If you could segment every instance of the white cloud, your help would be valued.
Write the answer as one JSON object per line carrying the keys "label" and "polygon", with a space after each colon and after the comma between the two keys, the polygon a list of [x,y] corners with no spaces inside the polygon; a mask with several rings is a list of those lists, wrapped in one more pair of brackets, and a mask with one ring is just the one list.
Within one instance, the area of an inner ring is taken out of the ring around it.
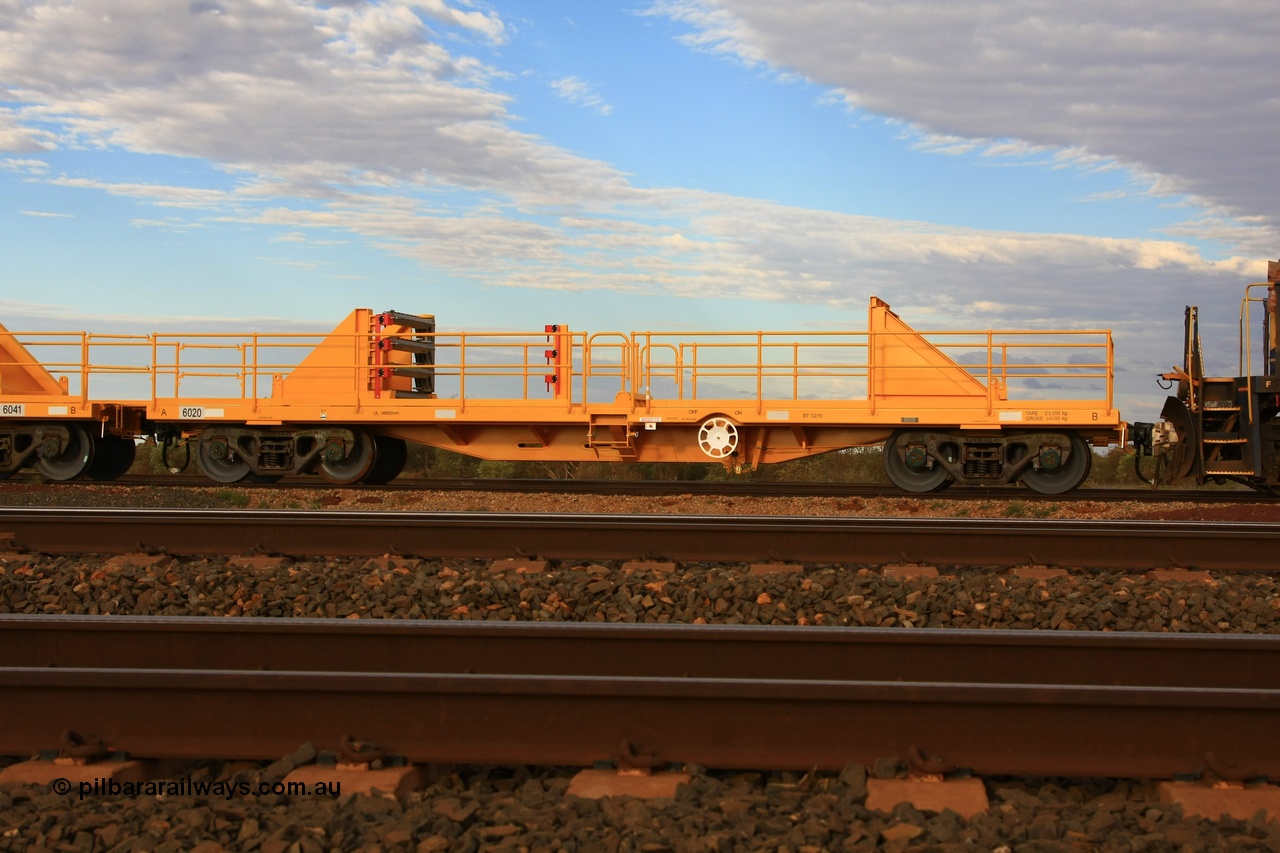
{"label": "white cloud", "polygon": [[491,42],[502,43],[506,38],[506,26],[496,14],[476,11],[464,12],[449,6],[441,0],[417,0],[407,4],[421,10],[433,17],[444,22],[468,28],[485,35]]}
{"label": "white cloud", "polygon": [[306,0],[156,5],[148,0],[85,0],[74,5],[54,2],[20,5],[0,32],[0,81],[13,101],[25,103],[20,126],[12,113],[0,113],[0,141],[20,151],[19,142],[38,140],[32,121],[60,128],[63,144],[122,147],[133,151],[202,158],[248,174],[289,181],[292,189],[318,193],[332,183],[427,181],[467,187],[485,186],[555,202],[587,183],[607,177],[607,170],[508,128],[507,98],[486,86],[492,70],[473,58],[449,52],[415,12],[500,42],[506,29],[493,13],[460,10],[441,2],[324,5]]}
{"label": "white cloud", "polygon": [[56,186],[104,191],[112,195],[137,198],[162,207],[175,207],[199,209],[219,208],[234,200],[235,195],[226,191],[191,187],[133,183],[115,183],[94,179],[61,177],[51,179],[47,182]]}
{"label": "white cloud", "polygon": [[851,106],[911,123],[936,140],[951,140],[939,150],[956,152],[994,140],[1017,140],[1036,148],[1077,150],[1164,177],[1163,191],[1197,196],[1239,215],[1263,215],[1276,226],[1274,202],[1280,188],[1275,142],[1280,136],[1280,99],[1275,96],[1275,45],[1280,37],[1280,16],[1269,0],[1192,0],[1172,5],[1154,0],[1117,3],[1104,0],[978,0],[899,0],[893,3],[831,0],[782,5],[772,0],[658,0],[649,11],[689,25],[686,43],[746,62],[794,72],[839,90]]}
{"label": "white cloud", "polygon": [[259,257],[258,260],[272,265],[292,267],[311,270],[323,268],[329,265],[322,262],[283,258],[263,257]]}
{"label": "white cloud", "polygon": [[130,225],[137,228],[152,228],[173,233],[186,233],[191,230],[205,227],[203,223],[189,221],[175,217],[168,217],[161,219],[155,219],[137,218],[130,220]]}
{"label": "white cloud", "polygon": [[[51,150],[56,147],[55,136],[45,129],[23,125],[15,111],[0,106],[0,151],[8,151],[24,153],[41,152]],[[5,161],[10,163],[15,162],[35,163],[39,161],[24,160],[26,161]],[[0,89],[0,96],[4,90]]]}
{"label": "white cloud", "polygon": [[40,218],[76,218],[72,214],[27,210],[18,211],[23,215]]}
{"label": "white cloud", "polygon": [[5,159],[0,161],[0,170],[37,175],[45,175],[48,171],[48,165],[45,161],[28,159]]}
{"label": "white cloud", "polygon": [[0,316],[5,317],[5,327],[11,331],[28,330],[46,332],[51,330],[74,329],[110,330],[114,333],[145,334],[156,331],[221,331],[250,329],[275,332],[324,333],[332,327],[313,322],[275,317],[231,317],[200,315],[141,316],[103,311],[87,312],[80,306],[39,303],[0,299]]}
{"label": "white cloud", "polygon": [[552,81],[551,85],[559,97],[571,103],[591,109],[600,115],[609,115],[613,108],[605,99],[596,93],[590,84],[576,77],[568,76]]}
{"label": "white cloud", "polygon": [[[939,324],[953,327],[994,322],[1010,325],[1044,325],[1045,318],[1088,316],[1087,325],[1100,325],[1101,319],[1151,316],[1162,275],[1186,285],[1185,293],[1171,299],[1195,299],[1205,286],[1225,281],[1234,287],[1241,276],[1265,277],[1264,261],[1233,258],[1215,263],[1181,242],[990,231],[803,209],[724,195],[670,190],[649,192],[646,203],[615,216],[518,216],[506,210],[442,216],[413,197],[351,194],[316,207],[275,206],[245,215],[245,221],[288,229],[289,240],[336,230],[353,232],[398,254],[497,285],[574,290],[610,290],[733,300],[807,302],[856,309],[872,294],[910,303],[929,315],[945,304]],[[944,292],[930,282],[946,281]]]}

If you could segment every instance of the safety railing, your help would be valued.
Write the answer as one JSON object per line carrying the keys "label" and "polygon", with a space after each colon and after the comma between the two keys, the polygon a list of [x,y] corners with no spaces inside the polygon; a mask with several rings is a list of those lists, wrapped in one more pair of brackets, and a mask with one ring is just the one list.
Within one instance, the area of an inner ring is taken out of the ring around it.
{"label": "safety railing", "polygon": [[[1248,284],[1240,308],[1240,336],[1239,376],[1245,378],[1247,395],[1251,400],[1253,395],[1252,340],[1250,329],[1251,306],[1258,303],[1262,308],[1263,324],[1271,323],[1271,319],[1279,308],[1267,305],[1272,293],[1272,284],[1268,282]],[[1262,336],[1264,345],[1260,357],[1263,364],[1263,373],[1269,376],[1272,370],[1272,362],[1267,349],[1280,347],[1280,342],[1275,339],[1276,329],[1274,325],[1269,328],[1264,326]],[[1250,406],[1242,413],[1247,423],[1253,424],[1253,408]],[[1250,294],[1256,288],[1262,288],[1267,294],[1259,298]]]}
{"label": "safety railing", "polygon": [[130,378],[144,381],[150,374],[150,367],[144,355],[149,337],[144,335],[105,334],[82,332],[8,332],[10,336],[30,354],[31,361],[8,358],[0,350],[0,366],[7,371],[27,372],[34,376],[46,373],[61,387],[67,399],[86,404],[92,399],[117,399],[142,398],[142,384],[112,382],[117,379]]}
{"label": "safety railing", "polygon": [[[694,332],[572,333],[555,363],[548,363],[544,333],[414,333],[435,339],[434,374],[437,399],[556,402],[569,406],[611,401],[619,393],[630,394],[638,407],[664,401],[731,399],[763,406],[766,401],[869,401],[874,407],[881,397],[915,395],[923,400],[952,396],[926,380],[939,375],[977,384],[989,410],[1009,399],[1073,399],[1093,401],[1112,409],[1115,358],[1110,333],[1104,330],[1022,331],[940,331],[918,332]],[[14,335],[55,378],[66,378],[69,396],[89,400],[91,387],[98,398],[143,399],[221,398],[260,401],[279,391],[280,382],[311,377],[358,402],[369,394],[374,381],[369,334],[301,333],[102,335],[82,333],[22,333]],[[132,395],[117,395],[107,377],[145,380],[147,387]],[[570,380],[557,396],[545,378],[559,369]],[[310,358],[322,345],[332,357],[315,361]],[[881,388],[884,377],[891,377],[891,389]]]}
{"label": "safety railing", "polygon": [[[254,334],[237,341],[221,335],[156,336],[153,344],[156,397],[217,396],[214,382],[232,383],[225,398],[266,399],[276,388],[276,379],[324,381],[337,394],[351,393],[354,402],[372,393],[378,366],[369,356],[372,336],[364,333],[342,334]],[[413,333],[402,337],[434,340],[434,381],[437,397],[462,400],[495,398],[531,401],[551,397],[545,379],[558,365],[547,363],[545,336],[522,333]],[[323,343],[328,349],[348,353],[313,362],[307,359]],[[412,361],[390,367],[414,368]],[[384,331],[380,336],[385,340],[395,336]],[[573,349],[582,350],[581,336]]]}
{"label": "safety railing", "polygon": [[[978,382],[988,397],[988,408],[993,408],[1011,392],[1022,392],[1021,399],[1077,399],[1097,402],[1110,411],[1113,403],[1114,348],[1107,330],[1014,331],[943,331],[877,332],[633,333],[632,340],[639,361],[638,383],[641,390],[653,390],[665,382],[670,394],[650,393],[652,399],[692,400],[736,397],[755,402],[810,399],[875,401],[881,397],[917,396],[924,399],[956,396],[955,389],[941,390],[947,379]],[[890,376],[892,391],[878,390]]]}
{"label": "safety railing", "polygon": [[[1239,376],[1248,377],[1253,376],[1252,363],[1252,343],[1251,326],[1252,306],[1257,305],[1262,307],[1263,323],[1268,322],[1267,302],[1270,297],[1269,293],[1271,286],[1268,282],[1248,284],[1240,306],[1240,330]],[[1261,288],[1268,293],[1261,297],[1253,296],[1252,291],[1257,288]],[[1262,337],[1272,348],[1280,342],[1269,340],[1265,329]],[[1263,352],[1261,356],[1265,364],[1267,360],[1267,353]]]}

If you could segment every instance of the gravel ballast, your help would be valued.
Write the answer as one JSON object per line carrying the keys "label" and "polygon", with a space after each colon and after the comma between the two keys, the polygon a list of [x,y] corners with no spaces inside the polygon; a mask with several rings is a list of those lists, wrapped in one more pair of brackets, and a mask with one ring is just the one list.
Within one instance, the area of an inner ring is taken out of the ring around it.
{"label": "gravel ballast", "polygon": [[[931,813],[901,803],[889,813],[865,809],[868,770],[853,764],[840,774],[709,773],[696,768],[673,799],[639,800],[624,796],[595,800],[566,796],[571,769],[438,768],[431,785],[397,800],[367,795],[210,797],[153,795],[76,798],[21,785],[0,792],[0,850],[262,851],[272,853],[360,850],[462,851],[495,850],[648,851],[822,850],[956,851],[1243,851],[1280,849],[1280,824],[1261,819],[1212,821],[1184,817],[1179,807],[1159,802],[1154,787],[1143,783],[1078,780],[987,780],[992,808],[966,821],[953,812]],[[192,780],[259,783],[274,773],[258,765],[208,763],[188,771]]]}
{"label": "gravel ballast", "polygon": [[[842,774],[765,774],[709,772],[697,768],[673,800],[583,799],[564,795],[574,768],[434,768],[429,787],[396,800],[347,793],[338,797],[139,795],[77,798],[29,785],[0,788],[0,850],[326,851],[331,850],[597,850],[1188,851],[1280,849],[1280,824],[1264,820],[1184,818],[1178,806],[1159,802],[1153,783],[1118,780],[984,780],[992,807],[967,821],[952,812],[924,813],[902,804],[888,814],[865,809],[867,769],[852,766]],[[9,555],[0,561],[0,613],[705,623],[946,628],[1252,633],[1280,633],[1280,574],[1211,574],[1208,580],[1172,580],[1115,572],[1072,571],[1062,576],[1022,577],[1003,567],[903,577],[870,565],[805,565],[801,571],[754,575],[741,564],[680,564],[673,572],[623,571],[619,562],[553,564],[546,573],[492,572],[488,560],[267,560],[249,565],[224,557],[129,562],[110,558]],[[550,502],[519,495],[281,494],[256,489],[247,505],[474,511],[580,511],[1027,517],[1240,517],[1276,509],[1258,508],[948,502],[930,499],[775,500],[767,506],[745,499],[626,499],[567,495]],[[202,781],[273,780],[283,775],[282,765],[209,762],[175,772]],[[130,489],[93,499],[99,505],[246,505],[231,489],[162,501]],[[25,493],[5,490],[0,503],[24,503]],[[894,773],[890,762],[869,775]],[[46,491],[33,501],[53,505]]]}
{"label": "gravel ballast", "polygon": [[[397,849],[423,851],[524,850],[884,850],[905,851],[1280,850],[1280,823],[1186,818],[1177,806],[1159,802],[1151,783],[1098,780],[985,780],[992,808],[967,821],[952,812],[922,813],[904,804],[886,814],[865,809],[867,770],[853,766],[840,776],[695,772],[673,800],[581,799],[564,795],[573,770],[466,768],[439,769],[429,787],[397,801],[354,794],[333,797],[60,796],[30,784],[0,791],[0,850],[223,850],[300,851]],[[1079,572],[1044,578],[1021,577],[1006,571],[967,571],[935,577],[882,575],[876,566],[811,565],[796,572],[753,575],[744,564],[683,564],[673,572],[623,572],[619,563],[552,566],[546,573],[492,572],[488,562],[457,560],[267,560],[245,567],[228,558],[159,561],[12,555],[0,563],[0,612],[158,615],[707,623],[1012,629],[1280,633],[1280,579],[1271,575],[1222,573],[1204,581],[1176,582],[1108,572]],[[184,772],[203,780],[272,780],[284,774],[279,765],[212,763]]]}
{"label": "gravel ballast", "polygon": [[803,571],[754,575],[742,564],[681,564],[674,572],[622,571],[619,563],[565,564],[540,573],[492,572],[488,562],[460,560],[345,560],[271,561],[263,568],[237,568],[226,558],[169,560],[139,566],[108,558],[11,555],[0,563],[0,613],[25,613],[499,620],[687,623],[1185,632],[1280,633],[1280,575],[1213,573],[1208,581],[1174,581],[1113,572],[1072,572],[1048,578],[1022,577],[1004,570],[967,570],[935,577],[883,574],[874,566],[806,566]]}

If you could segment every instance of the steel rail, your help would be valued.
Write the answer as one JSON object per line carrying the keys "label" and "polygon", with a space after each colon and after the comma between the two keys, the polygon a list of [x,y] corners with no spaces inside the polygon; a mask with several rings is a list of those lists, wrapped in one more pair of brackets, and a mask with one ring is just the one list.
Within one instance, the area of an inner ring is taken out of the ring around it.
{"label": "steel rail", "polygon": [[[619,757],[625,743],[654,750],[662,760],[725,767],[828,769],[913,754],[986,774],[1162,777],[1205,770],[1237,776],[1280,776],[1280,741],[1273,737],[1280,706],[1280,637],[1016,632],[743,628],[712,626],[530,625],[322,620],[209,620],[113,617],[0,618],[0,754],[28,753],[55,746],[65,729],[104,738],[108,745],[142,757],[279,757],[307,740],[329,750],[347,733],[419,762],[587,764]],[[271,664],[291,666],[285,671],[255,668]]]}
{"label": "steel rail", "polygon": [[[850,497],[922,498],[890,485],[859,483],[826,483],[770,481],[727,481],[457,478],[400,478],[383,485],[353,485],[340,488],[367,491],[467,491],[527,494],[595,494],[638,496],[674,496],[685,495],[745,497]],[[1275,503],[1280,497],[1246,489],[1085,488],[1058,495],[1046,495],[1021,487],[953,486],[944,492],[925,496],[930,500],[1051,502],[1066,503],[1085,501],[1116,502]],[[75,488],[120,486],[228,488],[198,475],[125,475],[114,481],[102,483],[75,482]],[[273,483],[240,482],[232,488],[261,489],[337,489],[315,476],[284,479]],[[6,483],[27,483],[31,479],[15,477]],[[55,488],[66,489],[71,484],[59,484]]]}
{"label": "steel rail", "polygon": [[427,557],[586,559],[657,558],[688,561],[782,560],[866,564],[920,562],[959,567],[1033,564],[1136,570],[1174,566],[1206,570],[1275,570],[1280,544],[1280,528],[1266,523],[1214,523],[1157,521],[822,517],[511,513],[463,513],[65,508],[10,508],[0,508],[0,546],[50,554],[146,552],[191,555],[267,553],[295,556],[376,556],[386,554]]}
{"label": "steel rail", "polygon": [[320,662],[331,671],[413,672],[651,677],[750,678],[762,672],[785,673],[792,678],[892,681],[909,672],[916,681],[1172,686],[1189,687],[1280,688],[1280,636],[1067,631],[1061,632],[937,629],[785,627],[767,626],[498,622],[248,617],[219,619],[172,616],[0,615],[0,666],[36,666],[52,668],[137,668],[200,669],[210,666],[210,650],[239,670],[310,671]]}

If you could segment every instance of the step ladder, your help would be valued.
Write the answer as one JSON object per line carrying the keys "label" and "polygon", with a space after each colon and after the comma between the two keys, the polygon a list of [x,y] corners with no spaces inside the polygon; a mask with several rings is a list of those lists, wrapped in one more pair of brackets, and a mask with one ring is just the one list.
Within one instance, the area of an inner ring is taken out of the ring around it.
{"label": "step ladder", "polygon": [[1236,396],[1234,379],[1205,379],[1200,414],[1200,430],[1202,455],[1205,476],[1250,476],[1258,473],[1255,469],[1253,443],[1247,428],[1242,427],[1242,409]]}
{"label": "step ladder", "polygon": [[587,446],[596,449],[609,449],[617,451],[623,460],[634,461],[638,455],[634,441],[635,434],[628,422],[628,414],[592,414],[589,419]]}

